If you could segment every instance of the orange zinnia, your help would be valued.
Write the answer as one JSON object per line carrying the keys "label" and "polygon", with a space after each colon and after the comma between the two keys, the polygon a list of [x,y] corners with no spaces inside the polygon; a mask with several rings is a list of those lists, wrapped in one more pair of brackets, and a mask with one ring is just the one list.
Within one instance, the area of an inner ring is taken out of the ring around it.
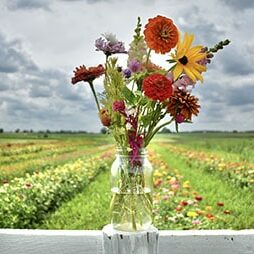
{"label": "orange zinnia", "polygon": [[178,41],[178,32],[177,27],[176,27],[171,19],[158,15],[157,17],[149,19],[147,24],[146,24],[144,32],[145,38],[145,40],[149,48],[155,50],[156,53],[160,53],[164,54],[168,52],[173,48],[175,47]]}
{"label": "orange zinnia", "polygon": [[87,69],[84,65],[79,67],[79,69],[77,66],[75,71],[74,69],[74,74],[75,74],[73,78],[72,79],[72,84],[76,84],[78,82],[82,81],[87,82],[91,82],[96,78],[100,76],[105,73],[105,68],[101,64],[96,67],[90,67]]}

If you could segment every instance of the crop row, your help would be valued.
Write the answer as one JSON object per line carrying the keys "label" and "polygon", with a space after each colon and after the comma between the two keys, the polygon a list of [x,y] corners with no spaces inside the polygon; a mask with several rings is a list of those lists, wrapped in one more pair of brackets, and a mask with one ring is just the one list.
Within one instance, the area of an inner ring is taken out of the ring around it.
{"label": "crop row", "polygon": [[202,195],[192,187],[190,181],[180,174],[178,170],[172,168],[157,155],[152,157],[152,164],[156,169],[154,173],[154,215],[155,213],[154,224],[161,229],[211,229],[220,227],[220,226],[224,227],[231,216],[232,211],[227,209],[223,201],[219,200],[216,203],[212,203],[206,199],[205,195]]}
{"label": "crop row", "polygon": [[32,158],[29,157],[30,155],[24,160],[17,162],[13,162],[8,164],[0,165],[0,186],[2,181],[4,183],[15,177],[23,177],[27,173],[31,173],[40,171],[44,171],[53,165],[62,164],[67,162],[71,160],[74,160],[78,158],[83,158],[89,155],[96,153],[100,153],[107,150],[109,147],[108,145],[106,146],[95,147],[88,150],[88,147],[77,148],[76,150],[70,149],[57,150],[54,154],[54,152],[48,154],[40,153],[39,156]]}
{"label": "crop row", "polygon": [[186,148],[179,147],[168,145],[167,144],[167,148],[173,153],[178,155],[186,160],[189,166],[194,167],[198,167],[205,170],[209,172],[217,172],[225,178],[225,179],[242,188],[253,188],[254,184],[254,164],[249,163],[245,162],[235,162],[227,161],[223,158],[216,155],[198,151],[190,150]]}
{"label": "crop row", "polygon": [[37,172],[32,174],[28,174],[22,178],[15,178],[8,183],[0,186],[0,228],[34,228],[38,223],[44,219],[48,212],[56,209],[64,201],[69,199],[79,192],[101,171],[108,168],[108,164],[111,159],[111,155],[108,153],[104,153],[99,157],[86,160],[79,159],[74,162],[65,164],[42,172]]}

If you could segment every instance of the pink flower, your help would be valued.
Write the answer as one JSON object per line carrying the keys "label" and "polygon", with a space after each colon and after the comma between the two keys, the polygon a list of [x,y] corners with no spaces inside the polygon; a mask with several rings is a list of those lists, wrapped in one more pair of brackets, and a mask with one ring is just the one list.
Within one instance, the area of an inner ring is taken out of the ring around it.
{"label": "pink flower", "polygon": [[201,221],[197,219],[195,220],[193,220],[192,223],[193,225],[197,225],[201,224]]}
{"label": "pink flower", "polygon": [[115,101],[112,106],[113,111],[123,113],[125,110],[125,105],[124,101]]}
{"label": "pink flower", "polygon": [[173,81],[173,76],[172,72],[168,72],[166,76],[173,84],[174,79]]}
{"label": "pink flower", "polygon": [[178,114],[176,117],[176,122],[179,124],[183,122],[184,122],[185,118],[182,114]]}
{"label": "pink flower", "polygon": [[163,201],[164,199],[165,201],[169,199],[169,196],[168,195],[164,195],[163,197]]}
{"label": "pink flower", "polygon": [[177,81],[172,84],[173,86],[174,91],[180,90],[186,92],[192,92],[190,91],[194,88],[195,84],[186,74],[185,74],[181,76]]}
{"label": "pink flower", "polygon": [[180,186],[177,182],[176,184],[172,184],[171,187],[171,189],[175,191],[179,189],[180,187]]}

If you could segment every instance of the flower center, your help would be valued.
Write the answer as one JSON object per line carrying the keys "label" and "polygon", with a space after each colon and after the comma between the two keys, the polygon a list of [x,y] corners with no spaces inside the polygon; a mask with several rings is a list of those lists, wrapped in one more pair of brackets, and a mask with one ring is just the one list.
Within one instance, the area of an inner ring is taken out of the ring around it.
{"label": "flower center", "polygon": [[166,39],[170,37],[170,33],[169,29],[167,25],[165,25],[162,29],[160,34],[163,39]]}
{"label": "flower center", "polygon": [[181,64],[186,65],[188,62],[188,58],[185,56],[184,56],[178,60]]}

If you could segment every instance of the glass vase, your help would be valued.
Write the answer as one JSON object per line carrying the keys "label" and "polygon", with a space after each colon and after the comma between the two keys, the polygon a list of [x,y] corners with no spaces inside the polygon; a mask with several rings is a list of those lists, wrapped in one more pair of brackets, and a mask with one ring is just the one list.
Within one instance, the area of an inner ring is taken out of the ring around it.
{"label": "glass vase", "polygon": [[116,156],[111,168],[111,187],[112,197],[110,206],[111,218],[111,223],[114,229],[122,231],[141,231],[146,230],[151,226],[153,217],[152,212],[152,195],[153,181],[152,176],[153,170],[152,166],[147,157],[147,152],[142,149],[133,161],[133,156],[127,155],[120,149],[118,149]]}

